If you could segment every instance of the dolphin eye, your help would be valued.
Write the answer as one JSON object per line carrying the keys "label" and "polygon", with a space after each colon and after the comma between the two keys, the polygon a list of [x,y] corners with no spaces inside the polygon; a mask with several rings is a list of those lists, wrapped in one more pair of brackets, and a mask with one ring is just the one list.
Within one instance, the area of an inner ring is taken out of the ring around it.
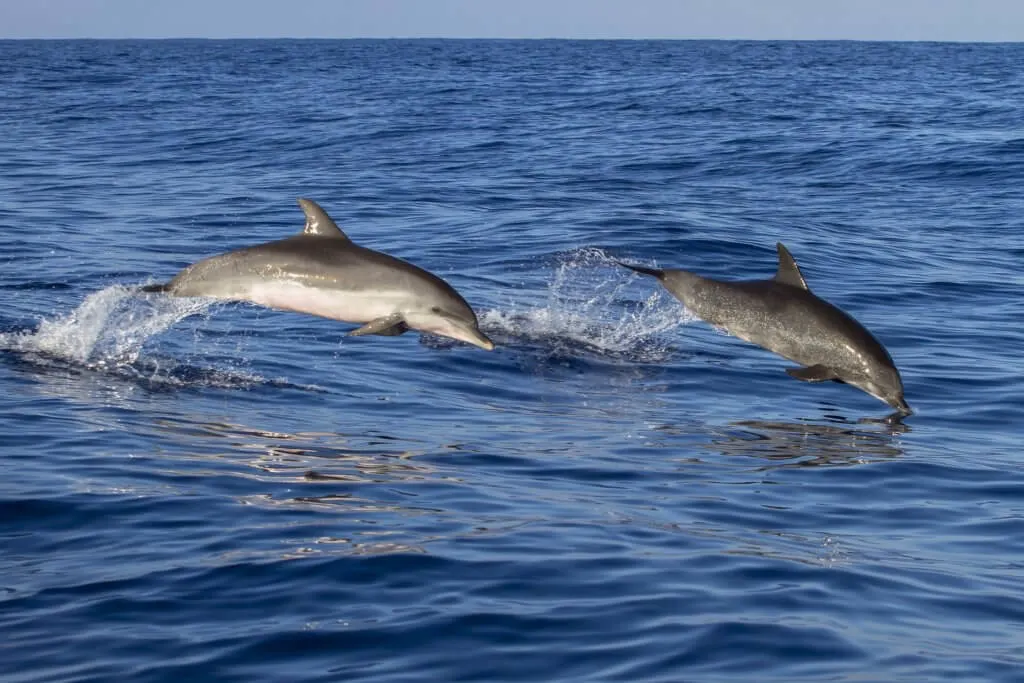
{"label": "dolphin eye", "polygon": [[430,312],[435,314],[439,314],[442,312],[440,307],[436,306],[432,306],[434,307],[431,307]]}

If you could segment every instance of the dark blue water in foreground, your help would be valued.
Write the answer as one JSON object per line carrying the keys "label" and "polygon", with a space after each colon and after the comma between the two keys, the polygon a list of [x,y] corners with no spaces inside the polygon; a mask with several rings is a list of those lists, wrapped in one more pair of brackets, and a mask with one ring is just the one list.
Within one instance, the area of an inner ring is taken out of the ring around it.
{"label": "dark blue water in foreground", "polygon": [[[848,43],[388,41],[0,42],[0,678],[6,682],[51,681],[1024,681],[1024,46]],[[165,280],[198,257],[291,234],[303,226],[296,196],[316,198],[359,243],[411,260],[447,278],[477,309],[496,352],[419,336],[345,338],[345,324],[248,306],[133,295],[132,285]],[[785,361],[695,321],[651,280],[626,273],[611,258],[685,268],[724,278],[770,277],[778,239],[790,246],[815,292],[853,313],[885,343],[902,370],[914,415],[902,425],[877,421],[889,408],[850,386],[802,384],[784,375]]]}

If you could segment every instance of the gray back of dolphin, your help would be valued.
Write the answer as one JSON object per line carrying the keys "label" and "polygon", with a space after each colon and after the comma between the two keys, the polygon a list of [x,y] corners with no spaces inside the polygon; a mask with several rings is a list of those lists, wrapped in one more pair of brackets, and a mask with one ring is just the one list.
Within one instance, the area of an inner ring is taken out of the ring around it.
{"label": "gray back of dolphin", "polygon": [[354,244],[318,204],[308,199],[298,199],[307,219],[303,232],[294,236],[209,257],[184,269],[167,284],[147,287],[145,291],[164,291],[175,296],[199,296],[249,302],[274,308],[310,314],[362,325],[349,334],[399,335],[411,329],[453,338],[491,350],[495,346],[479,329],[477,318],[471,307],[448,283],[430,272],[398,258]]}
{"label": "gray back of dolphin", "polygon": [[757,345],[804,366],[787,370],[788,374],[804,381],[815,382],[830,380],[848,383],[885,402],[904,415],[912,413],[905,399],[901,377],[886,349],[865,327],[845,312],[812,293],[794,259],[782,243],[777,243],[779,266],[774,278],[766,280],[727,282],[706,278],[684,270],[657,269],[621,264],[638,272],[654,276],[695,315],[741,339]]}

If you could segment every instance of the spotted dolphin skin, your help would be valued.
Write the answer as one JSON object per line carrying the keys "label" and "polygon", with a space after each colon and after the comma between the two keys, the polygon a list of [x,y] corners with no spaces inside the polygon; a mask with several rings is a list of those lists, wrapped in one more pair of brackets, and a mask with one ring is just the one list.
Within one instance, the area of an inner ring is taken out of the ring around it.
{"label": "spotted dolphin skin", "polygon": [[354,244],[318,204],[308,199],[298,199],[307,220],[303,232],[294,236],[209,257],[182,270],[168,284],[147,286],[142,290],[184,297],[205,297],[248,302],[272,308],[298,312],[361,325],[348,334],[394,336],[412,330],[453,338],[489,350],[494,349],[494,343],[480,331],[475,313],[465,300],[446,282],[437,276],[403,260]]}
{"label": "spotted dolphin skin", "polygon": [[703,320],[740,338],[802,365],[785,371],[793,377],[808,382],[836,381],[852,385],[890,405],[903,417],[913,412],[904,398],[904,389],[900,374],[884,346],[862,325],[848,314],[812,293],[794,259],[783,244],[777,243],[779,265],[774,279],[726,282],[707,278],[682,270],[648,268],[621,263],[624,267],[655,277],[692,312]]}

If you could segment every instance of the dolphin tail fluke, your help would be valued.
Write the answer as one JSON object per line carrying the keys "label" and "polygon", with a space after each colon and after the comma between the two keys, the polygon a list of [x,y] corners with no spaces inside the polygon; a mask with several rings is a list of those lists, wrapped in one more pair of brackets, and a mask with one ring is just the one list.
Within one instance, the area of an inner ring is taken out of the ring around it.
{"label": "dolphin tail fluke", "polygon": [[146,293],[160,293],[169,291],[169,285],[165,283],[161,284],[156,284],[146,285],[139,288],[139,291]]}
{"label": "dolphin tail fluke", "polygon": [[664,270],[628,264],[620,261],[616,261],[619,265],[637,272],[655,277],[662,280],[666,272]]}

